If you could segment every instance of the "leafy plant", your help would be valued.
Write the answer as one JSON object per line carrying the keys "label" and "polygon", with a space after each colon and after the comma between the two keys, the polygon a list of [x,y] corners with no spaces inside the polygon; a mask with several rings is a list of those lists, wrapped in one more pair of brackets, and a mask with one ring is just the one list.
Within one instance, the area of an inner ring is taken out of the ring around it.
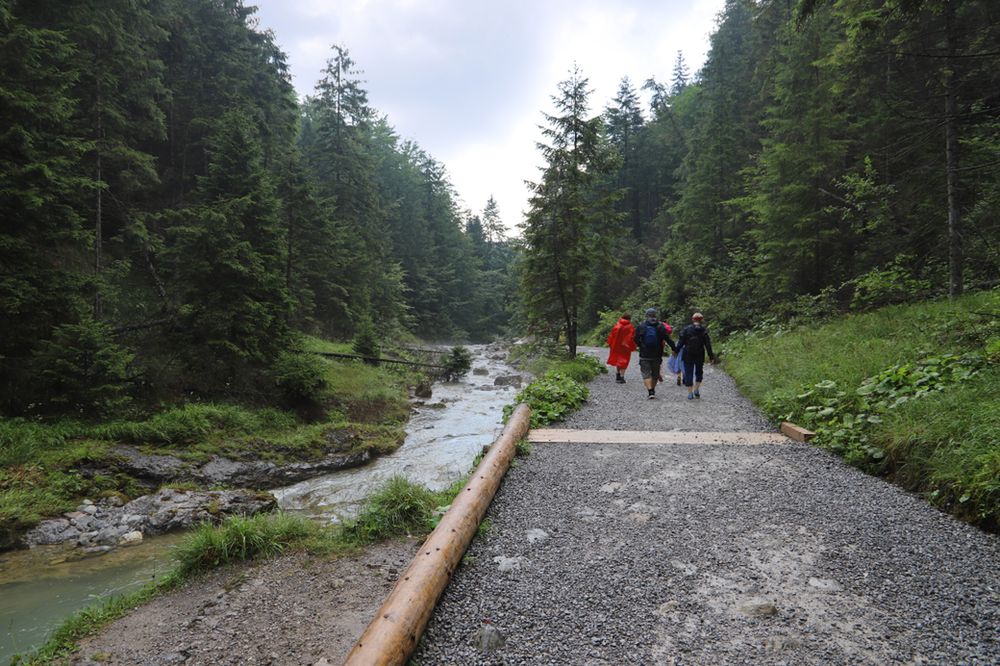
{"label": "leafy plant", "polygon": [[327,369],[325,361],[314,355],[284,351],[279,354],[272,367],[275,383],[287,399],[294,402],[319,400],[327,386],[326,375]]}
{"label": "leafy plant", "polygon": [[584,385],[567,376],[557,372],[550,372],[528,384],[524,389],[517,394],[513,403],[504,407],[504,419],[508,419],[517,404],[526,403],[531,407],[531,427],[538,427],[564,419],[566,415],[578,408],[589,397],[589,389]]}

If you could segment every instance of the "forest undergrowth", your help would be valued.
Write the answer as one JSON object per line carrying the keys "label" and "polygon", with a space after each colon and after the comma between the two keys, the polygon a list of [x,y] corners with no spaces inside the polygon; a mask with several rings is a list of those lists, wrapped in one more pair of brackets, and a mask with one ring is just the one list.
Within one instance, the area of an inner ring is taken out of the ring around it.
{"label": "forest undergrowth", "polygon": [[995,531],[1000,525],[1000,290],[993,289],[950,300],[943,299],[889,307],[819,323],[789,327],[766,321],[748,332],[731,336],[724,347],[725,367],[745,393],[774,421],[791,420],[816,432],[814,443],[843,457],[849,463],[919,493],[939,507],[967,521]]}

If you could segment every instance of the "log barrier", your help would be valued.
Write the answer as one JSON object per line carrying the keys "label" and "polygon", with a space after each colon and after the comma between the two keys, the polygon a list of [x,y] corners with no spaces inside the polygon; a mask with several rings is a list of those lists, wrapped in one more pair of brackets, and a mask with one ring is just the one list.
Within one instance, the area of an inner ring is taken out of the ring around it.
{"label": "log barrier", "polygon": [[516,452],[516,443],[527,434],[530,418],[530,408],[523,403],[514,412],[500,437],[496,440],[437,526],[424,543],[346,659],[345,666],[368,666],[403,665],[416,647],[436,604],[474,536]]}

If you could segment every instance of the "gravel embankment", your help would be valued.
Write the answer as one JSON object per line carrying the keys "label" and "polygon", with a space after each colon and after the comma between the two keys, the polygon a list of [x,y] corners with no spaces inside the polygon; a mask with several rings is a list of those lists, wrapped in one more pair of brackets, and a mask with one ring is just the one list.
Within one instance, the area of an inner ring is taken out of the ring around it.
{"label": "gravel embankment", "polygon": [[[911,494],[845,466],[837,459],[807,445],[617,445],[539,444],[510,471],[489,512],[490,529],[473,544],[437,608],[413,661],[422,664],[998,664],[1000,655],[1000,539],[953,520]],[[606,374],[591,383],[591,400],[562,427],[586,429],[758,431],[771,429],[720,370],[708,369],[701,401],[684,401],[684,388],[661,385],[657,400],[647,401],[634,365],[623,387]],[[505,638],[504,646],[485,652],[472,644],[486,624]]]}

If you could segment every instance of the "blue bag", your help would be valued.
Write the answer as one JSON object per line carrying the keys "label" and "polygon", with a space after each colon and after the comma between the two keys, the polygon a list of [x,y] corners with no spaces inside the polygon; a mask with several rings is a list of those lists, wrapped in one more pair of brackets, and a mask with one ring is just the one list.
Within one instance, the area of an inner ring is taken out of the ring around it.
{"label": "blue bag", "polygon": [[667,366],[670,372],[675,374],[678,373],[683,373],[684,369],[683,354],[683,346],[677,349],[677,354],[669,357],[667,362]]}

